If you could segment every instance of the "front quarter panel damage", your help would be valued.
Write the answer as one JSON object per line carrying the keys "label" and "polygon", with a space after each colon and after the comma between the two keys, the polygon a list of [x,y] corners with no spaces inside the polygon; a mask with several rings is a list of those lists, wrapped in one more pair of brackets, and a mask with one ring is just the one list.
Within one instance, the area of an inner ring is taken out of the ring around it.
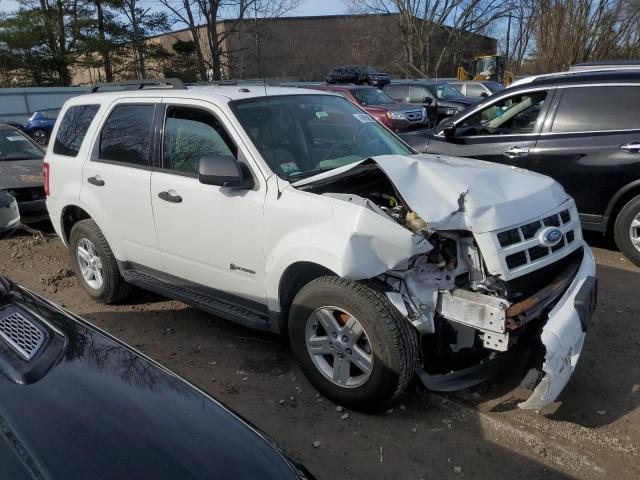
{"label": "front quarter panel damage", "polygon": [[542,331],[541,339],[546,351],[542,369],[545,375],[536,387],[529,399],[518,404],[519,408],[540,410],[554,401],[565,387],[573,373],[579,359],[585,338],[585,333],[578,312],[575,307],[576,296],[584,284],[589,281],[589,277],[595,277],[595,260],[589,247],[585,243],[584,248],[585,253],[582,264],[573,282],[556,306],[549,312],[548,319]]}
{"label": "front quarter panel damage", "polygon": [[[397,224],[391,219],[363,206],[332,198],[287,188],[282,194],[280,199],[268,199],[265,206],[266,244],[268,255],[265,263],[267,300],[271,311],[280,311],[278,296],[279,280],[287,267],[297,262],[314,262],[347,279],[358,280],[373,278],[389,270],[403,268],[411,257],[429,251],[432,247],[426,239]],[[302,209],[306,214],[300,215]]]}

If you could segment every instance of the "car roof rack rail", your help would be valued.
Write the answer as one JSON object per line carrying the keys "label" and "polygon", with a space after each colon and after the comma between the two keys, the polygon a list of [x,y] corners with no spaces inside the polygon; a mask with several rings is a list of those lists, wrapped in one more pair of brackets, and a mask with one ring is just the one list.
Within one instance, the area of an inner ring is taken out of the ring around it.
{"label": "car roof rack rail", "polygon": [[141,90],[147,87],[152,87],[181,90],[186,90],[187,88],[183,81],[177,78],[169,78],[165,79],[153,79],[133,80],[129,80],[117,82],[110,82],[98,84],[92,86],[90,93],[98,93],[101,89],[105,88],[124,87],[123,90]]}

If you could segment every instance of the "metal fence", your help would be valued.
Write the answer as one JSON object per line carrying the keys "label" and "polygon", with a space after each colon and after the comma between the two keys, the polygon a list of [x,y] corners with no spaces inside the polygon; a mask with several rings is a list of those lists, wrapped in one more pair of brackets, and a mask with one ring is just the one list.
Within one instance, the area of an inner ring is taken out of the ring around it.
{"label": "metal fence", "polygon": [[14,121],[24,124],[33,112],[40,110],[55,109],[61,108],[65,101],[70,98],[87,92],[87,87],[33,87],[31,88],[0,88],[0,121]]}

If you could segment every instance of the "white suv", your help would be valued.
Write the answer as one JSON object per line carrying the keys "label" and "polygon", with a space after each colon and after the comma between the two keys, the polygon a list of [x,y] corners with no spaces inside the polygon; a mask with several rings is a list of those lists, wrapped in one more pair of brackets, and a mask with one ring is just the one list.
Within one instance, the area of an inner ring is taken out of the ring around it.
{"label": "white suv", "polygon": [[343,405],[364,409],[378,408],[400,395],[416,371],[426,387],[437,390],[463,388],[485,379],[528,349],[537,348],[542,369],[532,396],[520,406],[539,409],[555,399],[565,386],[577,362],[595,302],[595,260],[582,238],[577,210],[561,186],[546,176],[491,163],[430,155],[418,155],[358,107],[342,97],[320,91],[257,86],[186,87],[171,81],[168,88],[153,88],[153,82],[138,82],[120,91],[87,94],[67,101],[55,127],[45,161],[47,206],[57,232],[69,248],[72,265],[86,292],[98,301],[115,302],[126,296],[135,284],[251,327],[289,335],[293,352],[310,381],[326,396]]}

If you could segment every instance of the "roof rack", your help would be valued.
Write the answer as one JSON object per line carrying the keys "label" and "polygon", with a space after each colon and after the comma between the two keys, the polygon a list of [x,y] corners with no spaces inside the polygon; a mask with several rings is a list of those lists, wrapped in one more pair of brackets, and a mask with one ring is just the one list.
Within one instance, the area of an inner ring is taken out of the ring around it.
{"label": "roof rack", "polygon": [[148,86],[181,90],[186,90],[186,87],[182,80],[175,78],[170,78],[166,79],[154,79],[132,80],[117,82],[110,82],[94,85],[91,89],[90,93],[98,93],[102,88],[120,87],[124,87],[124,90],[141,90]]}

